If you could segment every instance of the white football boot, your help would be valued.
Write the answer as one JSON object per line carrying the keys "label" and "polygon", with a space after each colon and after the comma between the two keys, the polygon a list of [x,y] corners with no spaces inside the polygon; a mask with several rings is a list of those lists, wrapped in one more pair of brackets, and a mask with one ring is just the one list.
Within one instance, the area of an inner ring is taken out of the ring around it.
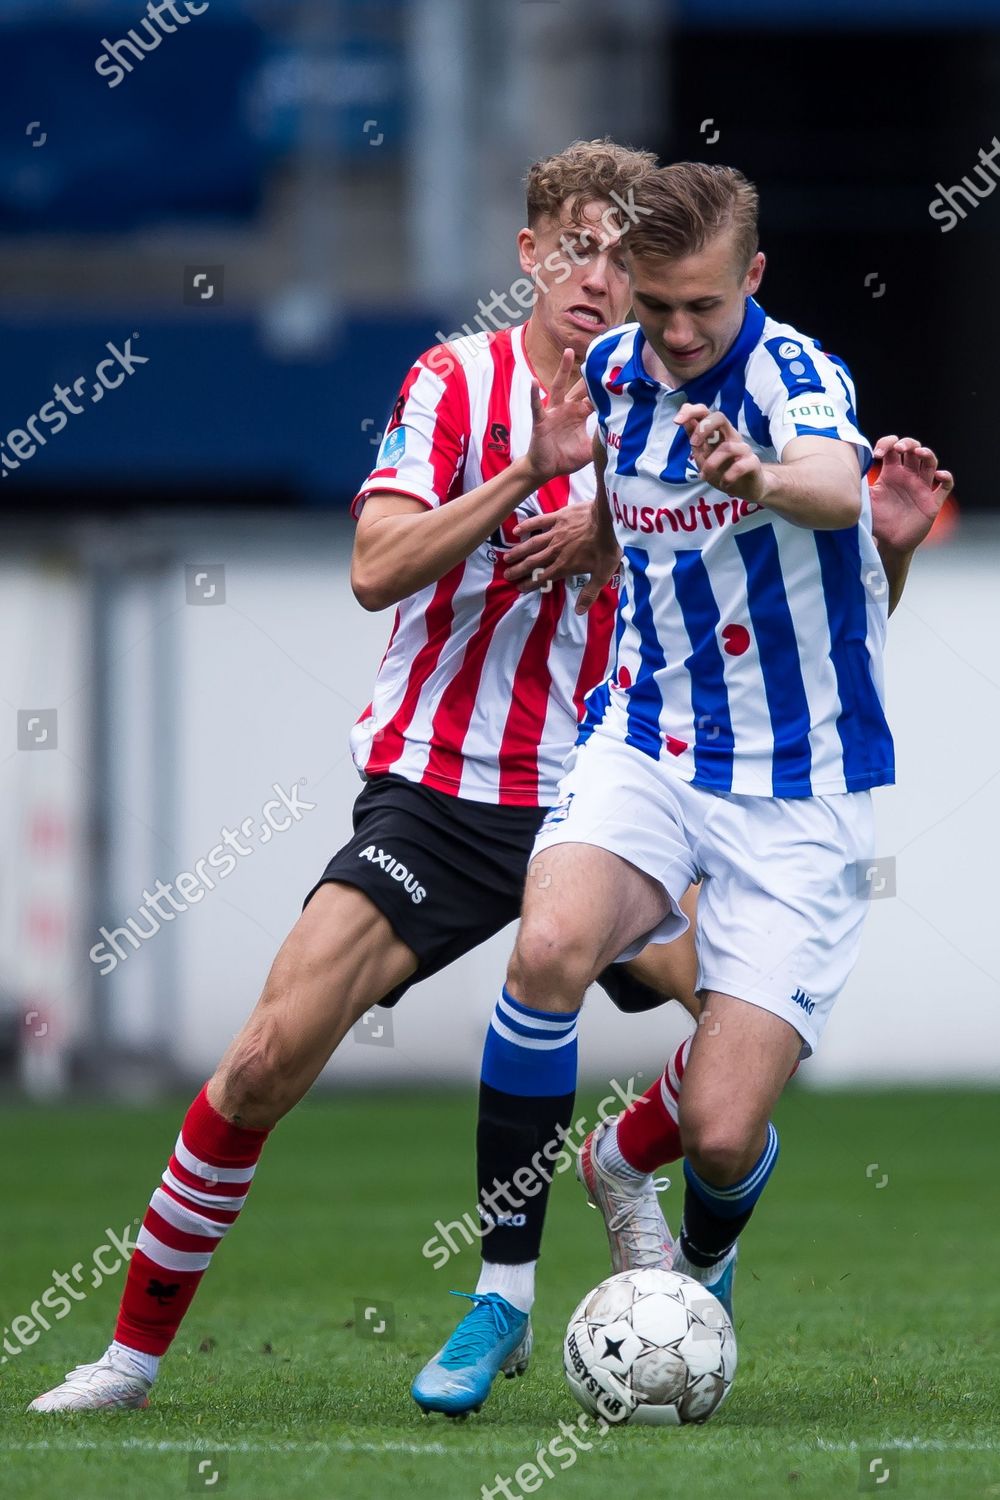
{"label": "white football boot", "polygon": [[27,1410],[31,1412],[71,1412],[119,1408],[124,1409],[140,1409],[149,1406],[148,1395],[152,1382],[134,1371],[115,1363],[113,1353],[109,1350],[98,1362],[79,1366],[67,1374],[65,1381],[32,1401]]}
{"label": "white football boot", "polygon": [[671,1270],[674,1251],[674,1241],[660,1206],[659,1195],[669,1187],[669,1179],[647,1177],[639,1182],[626,1181],[605,1171],[597,1161],[597,1145],[604,1132],[618,1123],[614,1120],[601,1124],[587,1136],[579,1151],[576,1164],[576,1174],[587,1193],[592,1205],[599,1209],[604,1219],[614,1272],[650,1267]]}

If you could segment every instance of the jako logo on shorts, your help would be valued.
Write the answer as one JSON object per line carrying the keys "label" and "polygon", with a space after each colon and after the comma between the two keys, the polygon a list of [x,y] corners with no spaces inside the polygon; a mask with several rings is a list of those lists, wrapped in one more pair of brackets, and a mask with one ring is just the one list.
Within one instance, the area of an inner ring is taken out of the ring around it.
{"label": "jako logo on shorts", "polygon": [[409,872],[406,866],[399,862],[387,852],[370,844],[357,856],[377,865],[395,880],[403,885],[405,890],[409,893],[414,904],[419,904],[427,894],[425,888],[418,884],[418,878]]}

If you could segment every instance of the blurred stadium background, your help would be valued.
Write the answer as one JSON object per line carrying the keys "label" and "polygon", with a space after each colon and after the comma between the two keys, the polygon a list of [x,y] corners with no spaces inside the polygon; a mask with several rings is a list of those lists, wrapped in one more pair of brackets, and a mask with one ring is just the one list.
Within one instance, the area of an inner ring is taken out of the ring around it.
{"label": "blurred stadium background", "polygon": [[[0,563],[2,838],[0,842],[0,1070],[8,1086],[44,1100],[81,1086],[135,1101],[205,1075],[252,1003],[305,892],[346,833],[357,784],[346,743],[388,635],[389,616],[365,616],[348,591],[349,500],[368,470],[399,382],[414,357],[512,283],[526,165],[575,137],[609,134],[673,158],[738,164],[762,188],[767,307],[816,335],[853,367],[866,433],[913,433],[958,474],[958,502],[919,557],[890,633],[888,682],[901,785],[878,796],[882,863],[862,961],[803,1084],[997,1082],[1000,952],[995,908],[1000,694],[993,617],[1000,532],[991,439],[1000,386],[995,350],[999,197],[986,196],[948,232],[928,212],[940,191],[970,175],[1000,129],[1000,17],[995,0],[712,1],[476,0],[214,0],[111,86],[94,64],[144,16],[138,0],[0,0],[0,438],[99,364],[109,343],[149,361],[39,445],[8,438],[0,496],[4,541]],[[326,1079],[472,1084],[509,934],[348,1038]],[[231,875],[102,976],[88,951],[141,907],[146,892],[188,870],[272,798],[275,784],[316,805],[273,840],[255,839]],[[673,1018],[623,1020],[595,995],[581,1032],[583,1071],[606,1078],[657,1069]]]}

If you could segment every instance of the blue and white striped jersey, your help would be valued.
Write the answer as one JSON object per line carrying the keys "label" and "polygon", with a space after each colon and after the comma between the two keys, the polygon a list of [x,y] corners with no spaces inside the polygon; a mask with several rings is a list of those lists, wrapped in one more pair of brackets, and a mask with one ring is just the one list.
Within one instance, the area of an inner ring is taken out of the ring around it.
{"label": "blue and white striped jersey", "polygon": [[750,502],[732,500],[700,479],[686,434],[672,419],[686,400],[722,410],[764,462],[779,460],[787,443],[798,436],[830,436],[856,445],[864,474],[872,453],[857,425],[853,384],[845,367],[792,327],[773,320],[750,298],[741,332],[724,358],[708,372],[673,390],[658,383],[643,367],[644,335],[633,323],[594,340],[583,369],[607,451],[606,486],[624,561],[612,676],[589,695],[580,742],[600,728],[659,760],[668,757],[681,778],[718,792],[793,798],[867,789],[894,780],[893,744],[883,711],[882,668],[888,590],[873,538],[868,484],[863,480],[860,524],[839,531],[812,531]]}

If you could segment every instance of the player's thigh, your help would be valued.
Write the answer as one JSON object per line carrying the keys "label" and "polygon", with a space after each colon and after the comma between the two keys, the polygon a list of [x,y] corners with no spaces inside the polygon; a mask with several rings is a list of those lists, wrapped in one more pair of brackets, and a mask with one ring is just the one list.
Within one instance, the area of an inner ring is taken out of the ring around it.
{"label": "player's thigh", "polygon": [[740,1158],[747,1145],[761,1137],[775,1105],[799,1057],[801,1036],[789,1022],[760,1006],[711,990],[705,997],[699,1025],[693,1037],[680,1096],[680,1127],[686,1151],[708,1156]]}
{"label": "player's thigh", "polygon": [[697,986],[696,917],[699,887],[693,884],[680,900],[679,905],[691,924],[685,932],[671,941],[650,943],[634,958],[625,965],[629,972],[662,995],[674,998],[697,1020],[702,1005]]}
{"label": "player's thigh", "polygon": [[211,1094],[268,1096],[303,1093],[315,1079],[348,1030],[364,1012],[413,973],[417,966],[416,954],[398,938],[387,918],[361,890],[345,884],[327,881],[316,891],[277,954],[258,1003],[219,1065]]}
{"label": "player's thigh", "polygon": [[418,961],[412,949],[398,936],[389,918],[359,887],[330,880],[316,890],[277,954],[260,1001],[260,1009],[284,1008],[299,1028],[327,1033],[348,1028],[365,1011],[415,971]]}
{"label": "player's thigh", "polygon": [[584,988],[610,962],[631,960],[651,941],[666,942],[682,934],[689,921],[676,902],[697,875],[679,801],[659,762],[613,737],[594,734],[574,755],[560,785],[559,798],[540,827],[528,873],[513,970],[547,979],[553,993],[558,972],[571,975],[563,1000],[578,1005],[571,993],[581,981]]}
{"label": "player's thigh", "polygon": [[705,874],[698,906],[699,987],[748,1001],[784,1020],[800,1035],[804,1057],[814,1050],[856,960],[869,903],[858,895],[858,869],[874,841],[870,793],[847,794],[799,799],[731,798],[714,801],[698,848]]}
{"label": "player's thigh", "polygon": [[538,854],[529,867],[521,920],[509,971],[515,985],[528,986],[566,976],[572,988],[585,988],[604,967],[662,921],[670,909],[670,901],[661,884],[621,857],[603,848],[588,843],[559,843]]}

